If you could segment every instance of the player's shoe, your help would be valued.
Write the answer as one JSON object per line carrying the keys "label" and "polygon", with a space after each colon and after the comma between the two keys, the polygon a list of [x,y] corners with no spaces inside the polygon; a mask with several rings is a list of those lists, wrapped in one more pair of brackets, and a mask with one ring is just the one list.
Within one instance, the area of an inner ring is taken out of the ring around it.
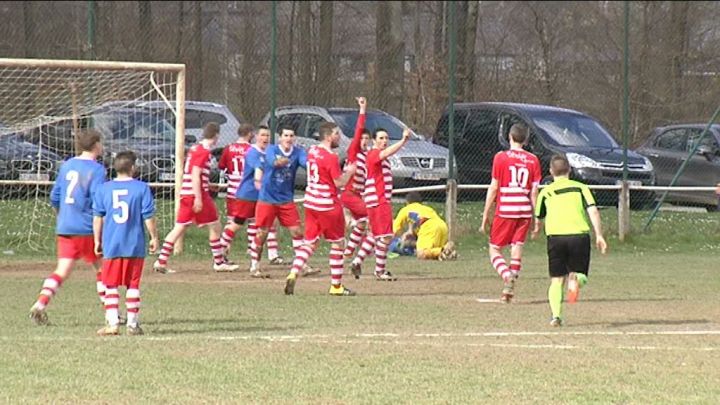
{"label": "player's shoe", "polygon": [[455,243],[453,241],[449,241],[444,245],[443,250],[442,250],[438,259],[441,261],[457,260],[457,252],[455,247]]}
{"label": "player's shoe", "polygon": [[285,295],[292,295],[294,294],[294,290],[297,279],[297,275],[296,273],[290,272],[286,279],[286,282],[284,290]]}
{"label": "player's shoe", "polygon": [[338,286],[331,285],[329,292],[330,295],[335,296],[355,296],[356,294],[355,292],[345,287],[342,284]]}
{"label": "player's shoe", "polygon": [[124,316],[120,315],[118,317],[119,323],[117,324],[122,325],[126,325],[127,321],[127,320]]}
{"label": "player's shoe", "polygon": [[351,271],[351,272],[355,278],[355,279],[359,279],[362,273],[362,268],[360,263],[357,263],[353,262],[350,267]]}
{"label": "player's shoe", "polygon": [[510,303],[514,297],[514,291],[515,277],[511,275],[504,283],[503,289],[502,291],[500,300],[504,303]]}
{"label": "player's shoe", "polygon": [[127,326],[127,330],[126,331],[127,335],[132,336],[137,336],[144,335],[144,332],[140,325],[136,325],[138,326]]}
{"label": "player's shoe", "polygon": [[46,313],[44,309],[40,309],[34,306],[31,309],[30,315],[30,319],[37,325],[41,326],[49,324],[48,323],[48,318]]}
{"label": "player's shoe", "polygon": [[223,257],[224,263],[230,264],[231,265],[235,265],[236,263],[231,260],[224,254]]}
{"label": "player's shoe", "polygon": [[557,317],[553,317],[550,322],[550,326],[554,327],[558,327],[562,326],[563,322],[561,318]]}
{"label": "player's shoe", "polygon": [[386,271],[382,273],[375,273],[376,280],[379,281],[396,281],[397,279],[390,271]]}
{"label": "player's shoe", "polygon": [[282,258],[283,257],[277,256],[269,260],[269,264],[274,265],[284,265],[288,263]]}
{"label": "player's shoe", "polygon": [[153,265],[153,270],[156,272],[163,274],[168,274],[177,273],[173,270],[169,269],[166,265],[162,265],[159,261],[155,261]]}
{"label": "player's shoe", "polygon": [[100,336],[112,336],[119,335],[119,327],[118,325],[112,326],[107,325],[97,331],[97,335]]}
{"label": "player's shoe", "polygon": [[313,267],[306,263],[306,264],[303,265],[302,272],[302,276],[305,277],[312,275],[319,274],[321,273],[321,270]]}
{"label": "player's shoe", "polygon": [[239,266],[236,264],[231,264],[227,262],[223,262],[221,263],[214,263],[213,266],[213,270],[216,272],[233,272],[239,269]]}
{"label": "player's shoe", "polygon": [[250,276],[253,278],[259,278],[261,279],[270,278],[270,274],[262,272],[260,268],[258,267],[259,268],[251,269],[250,272]]}

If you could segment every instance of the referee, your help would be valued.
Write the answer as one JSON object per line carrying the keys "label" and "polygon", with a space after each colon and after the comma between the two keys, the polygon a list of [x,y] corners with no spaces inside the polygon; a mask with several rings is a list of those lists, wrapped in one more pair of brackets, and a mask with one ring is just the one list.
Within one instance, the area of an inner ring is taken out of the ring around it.
{"label": "referee", "polygon": [[591,223],[596,239],[596,247],[604,254],[608,247],[602,233],[601,219],[592,193],[585,184],[569,179],[570,167],[568,160],[564,156],[554,155],[550,163],[550,171],[554,181],[539,193],[535,211],[536,223],[532,234],[533,238],[537,237],[544,218],[547,238],[547,246],[549,273],[551,278],[551,284],[548,290],[548,298],[552,314],[551,326],[562,326],[562,311],[565,282],[568,286],[568,303],[574,303],[577,299],[580,287],[587,283],[591,248],[590,227]]}

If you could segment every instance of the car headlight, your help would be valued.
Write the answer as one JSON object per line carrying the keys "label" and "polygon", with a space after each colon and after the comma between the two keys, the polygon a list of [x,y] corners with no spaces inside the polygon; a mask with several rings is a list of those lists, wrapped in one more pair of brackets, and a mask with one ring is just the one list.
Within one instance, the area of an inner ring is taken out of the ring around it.
{"label": "car headlight", "polygon": [[643,157],[644,161],[643,168],[643,170],[648,171],[653,171],[654,169],[652,162],[647,158],[645,157]]}
{"label": "car headlight", "polygon": [[571,167],[576,168],[601,168],[600,164],[594,160],[584,155],[575,153],[567,153],[566,155],[569,163]]}
{"label": "car headlight", "polygon": [[401,161],[398,157],[393,155],[388,158],[388,160],[392,169],[398,169],[402,167],[403,166]]}

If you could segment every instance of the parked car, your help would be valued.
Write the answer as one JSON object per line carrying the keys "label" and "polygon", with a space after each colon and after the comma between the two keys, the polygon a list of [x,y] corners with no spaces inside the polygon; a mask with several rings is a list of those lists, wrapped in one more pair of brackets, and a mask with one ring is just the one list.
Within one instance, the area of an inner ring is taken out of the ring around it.
{"label": "parked car", "polygon": [[[392,169],[395,188],[400,188],[427,185],[445,184],[448,176],[448,149],[428,142],[425,138],[413,132],[411,139],[398,153],[389,159]],[[345,159],[347,150],[353,136],[358,115],[358,109],[340,108],[330,108],[311,106],[288,106],[276,108],[277,127],[289,126],[294,129],[297,137],[297,143],[306,148],[318,142],[318,128],[323,121],[332,122],[338,125],[342,133],[340,146],[336,149],[342,163]],[[371,132],[377,128],[383,128],[388,131],[391,143],[400,141],[405,124],[397,118],[383,111],[372,109],[367,111],[366,126]],[[300,169],[296,178],[296,186],[303,189],[306,184],[306,172]],[[260,125],[269,125],[270,112],[261,121]]]}
{"label": "parked car", "polygon": [[[0,179],[5,180],[46,181],[53,181],[59,166],[62,162],[60,156],[46,149],[34,144],[24,141],[17,133],[7,135],[0,135]],[[34,186],[28,187],[19,187],[15,185],[2,185],[0,189],[0,196],[7,197],[19,195],[23,189],[27,191],[35,188]],[[50,188],[42,188],[45,192]]]}
{"label": "parked car", "polygon": [[[508,135],[510,127],[516,123],[524,123],[530,130],[530,138],[525,149],[537,155],[542,164],[544,176],[549,176],[549,161],[554,154],[564,154],[568,159],[572,168],[571,177],[591,185],[613,185],[623,178],[623,150],[607,130],[595,119],[578,111],[550,106],[499,102],[455,103],[454,126],[455,133],[454,147],[458,168],[458,179],[461,184],[490,184],[493,158],[497,152],[509,148]],[[628,154],[629,181],[648,186],[655,184],[655,173],[650,160],[629,149]],[[443,146],[448,146],[448,112],[446,108],[439,120],[433,142]],[[656,199],[652,191],[632,191],[631,202],[634,208],[641,208],[649,205]],[[617,204],[617,191],[595,191],[599,204]]]}
{"label": "parked car", "polygon": [[[112,164],[116,153],[126,150],[134,150],[138,155],[137,167],[139,179],[151,182],[174,181],[175,142],[175,129],[168,121],[151,110],[134,107],[120,107],[105,105],[79,118],[79,128],[93,128],[99,130],[103,136],[104,155],[102,160],[108,169],[108,175],[112,177]],[[22,135],[23,139],[57,154],[64,160],[75,155],[75,148],[72,118],[58,120],[24,131]]]}
{"label": "parked car", "polygon": [[[644,144],[637,151],[651,160],[655,168],[658,186],[668,186],[687,157],[705,128],[706,123],[673,125],[654,128]],[[684,171],[675,185],[680,186],[699,186],[703,187],[714,186],[720,182],[720,125],[716,124],[711,126],[709,131],[703,138],[696,152],[689,160]],[[667,202],[704,206],[712,210],[716,210],[718,205],[718,196],[713,192],[669,192]]]}

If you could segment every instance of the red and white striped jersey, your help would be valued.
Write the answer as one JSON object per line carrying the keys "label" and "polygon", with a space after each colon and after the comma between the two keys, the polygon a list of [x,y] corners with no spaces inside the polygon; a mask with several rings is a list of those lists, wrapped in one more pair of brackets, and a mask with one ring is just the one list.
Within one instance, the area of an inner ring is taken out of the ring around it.
{"label": "red and white striped jersey", "polygon": [[308,148],[306,170],[307,168],[307,184],[304,201],[304,208],[311,209],[317,211],[329,211],[333,210],[335,206],[340,204],[338,196],[338,191],[334,181],[341,176],[340,166],[338,156],[331,151],[319,145],[314,145]]}
{"label": "red and white striped jersey", "polygon": [[226,175],[228,182],[227,195],[226,199],[235,199],[237,190],[242,179],[244,168],[245,155],[251,146],[249,142],[236,142],[226,146],[218,163],[218,169],[226,171]]}
{"label": "red and white striped jersey", "polygon": [[195,144],[188,150],[184,168],[182,186],[180,194],[182,196],[193,196],[192,185],[192,177],[191,175],[193,167],[199,167],[201,170],[201,188],[202,192],[207,193],[209,192],[210,156],[211,151],[202,143]]}
{"label": "red and white striped jersey", "polygon": [[500,152],[495,155],[493,163],[492,178],[498,182],[499,189],[497,194],[495,215],[504,218],[531,218],[533,209],[531,202],[530,195],[532,188],[538,186],[541,179],[541,167],[538,158],[532,153],[519,149],[512,149],[507,151]]}
{"label": "red and white striped jersey", "polygon": [[377,149],[373,149],[366,154],[366,176],[364,194],[363,193],[364,200],[368,207],[375,207],[383,203],[391,201],[393,186],[393,181],[390,163],[385,159],[380,159],[381,150]]}
{"label": "red and white striped jersey", "polygon": [[[365,188],[366,174],[366,152],[362,151],[356,154],[356,159],[354,163],[356,164],[356,169],[355,173],[350,181],[343,189],[348,190],[362,195]],[[346,166],[351,162],[347,161]]]}

